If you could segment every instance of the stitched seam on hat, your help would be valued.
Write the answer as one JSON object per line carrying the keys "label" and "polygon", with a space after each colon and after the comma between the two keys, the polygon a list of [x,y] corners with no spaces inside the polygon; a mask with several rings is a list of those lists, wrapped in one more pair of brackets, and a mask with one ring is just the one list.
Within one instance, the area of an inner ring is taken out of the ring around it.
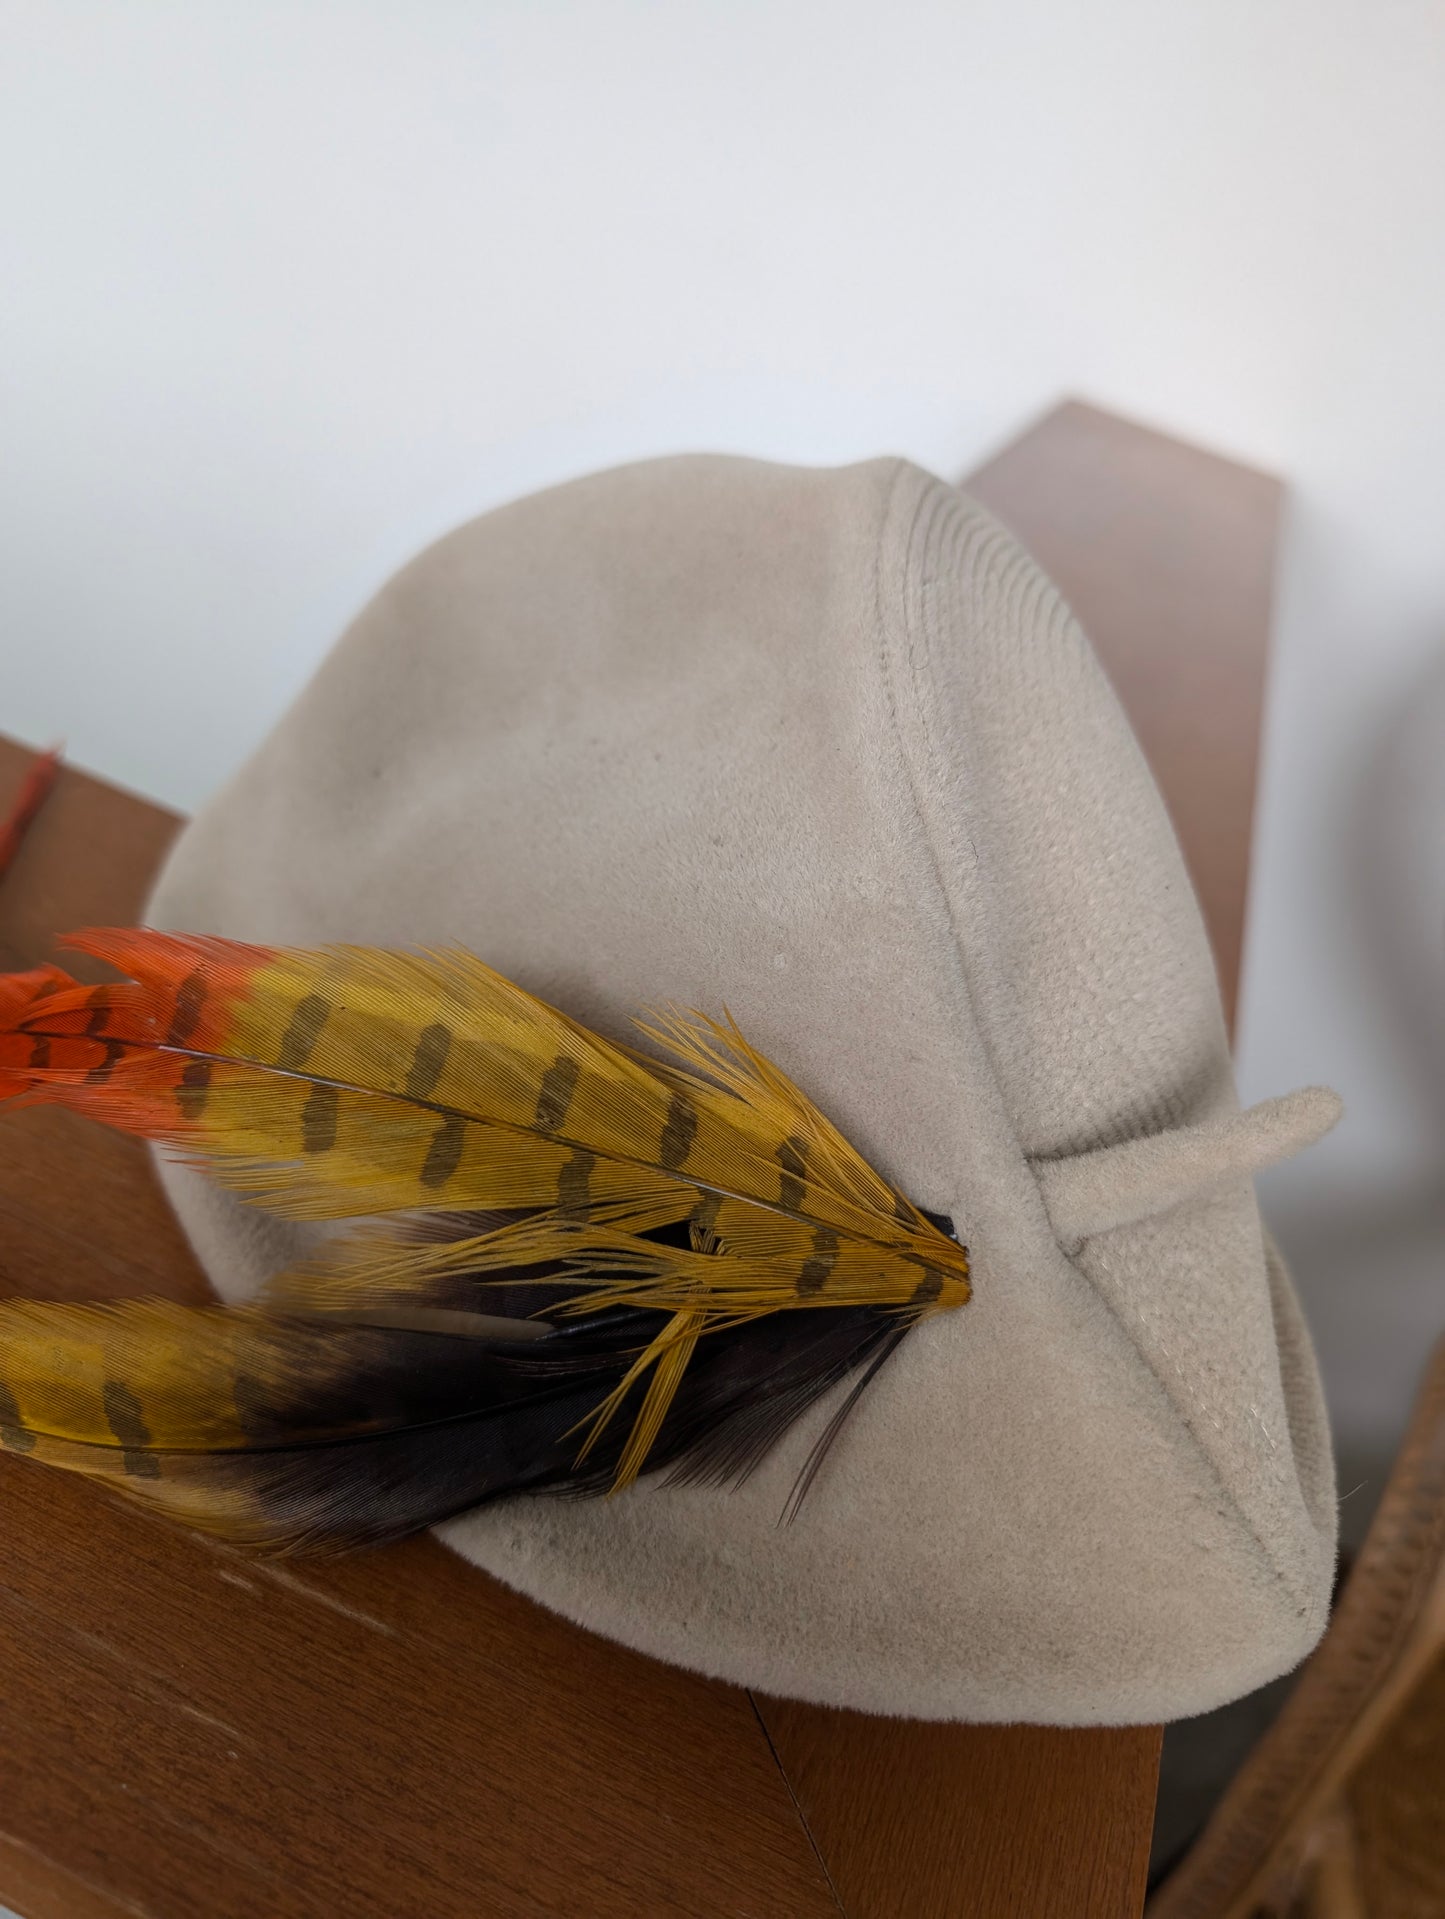
{"label": "stitched seam on hat", "polygon": [[[954,954],[961,980],[972,1004],[978,1004],[952,890],[945,876],[945,863],[936,844],[932,819],[921,801],[907,747],[903,740],[892,677],[886,658],[880,580],[878,598],[880,637],[889,695],[889,711],[936,884],[953,937]],[[948,760],[937,741],[931,722],[929,655],[926,630],[915,632],[910,607],[905,606],[905,655],[914,712],[935,786],[941,790],[947,783]],[[1149,1110],[1134,1117],[1141,1130],[1124,1134],[1115,1126],[1101,1129],[1100,1146],[1170,1130],[1181,1121],[1177,1096],[1167,1092]],[[906,541],[910,551],[917,545],[926,548],[935,521],[955,503],[952,495],[936,482],[927,499],[916,508]],[[1115,1010],[1091,995],[1091,1002],[1106,1023],[1104,1034],[1129,1077],[1141,1077],[1138,1057],[1121,1032]],[[980,1035],[1004,1110],[1012,1115],[986,1021],[979,1020]],[[1084,955],[1072,948],[1069,956],[1076,979],[1089,979],[1089,959],[1095,972],[1105,970],[1096,948]],[[971,553],[997,551],[1008,539],[1001,529],[989,522],[983,529],[980,542],[970,542]],[[1069,1157],[1082,1149],[1075,1147],[1041,1157]],[[925,601],[920,628],[926,629],[930,608]],[[1008,572],[1017,577],[1027,569],[1012,564]],[[1061,600],[1052,592],[1053,603],[1068,617]]]}
{"label": "stitched seam on hat", "polygon": [[[924,853],[936,896],[942,905],[950,934],[950,956],[955,970],[957,987],[970,1006],[974,1000],[952,901],[943,876],[938,850],[919,798],[917,782],[899,718],[897,689],[889,655],[888,636],[891,627],[883,602],[882,559],[887,533],[893,522],[898,494],[917,470],[901,462],[885,500],[873,556],[873,590],[875,633],[875,661],[886,707],[895,760],[902,773],[915,827],[915,840]],[[986,1033],[979,1025],[979,1035],[1000,1112],[1013,1131],[1013,1123]],[[915,503],[904,545],[911,552],[918,524],[929,505],[936,502],[942,488],[933,481]]]}
{"label": "stitched seam on hat", "polygon": [[[1059,1250],[1108,1314],[1154,1382],[1269,1573],[1301,1614],[1313,1612],[1312,1596],[1287,1573],[1225,1479],[1222,1470],[1201,1439],[1194,1422],[1196,1415],[1223,1432],[1170,1354],[1165,1354],[1188,1394],[1183,1406],[1125,1319],[1062,1246]],[[876,543],[873,563],[877,667],[884,692],[895,753],[904,771],[919,842],[925,848],[934,883],[950,928],[953,961],[969,1004],[974,1003],[966,954],[951,892],[899,716],[898,695],[888,643],[892,629],[883,600],[882,563],[884,538]],[[926,599],[918,621],[906,592],[903,605],[903,653],[929,771],[936,784],[941,784],[938,752],[929,730],[924,685],[927,676],[929,606]],[[905,551],[911,555],[920,545],[925,553],[937,519],[954,504],[941,482],[934,482],[916,502],[904,538]],[[1009,1113],[987,1029],[979,1022],[980,1040],[1003,1111]],[[882,523],[885,530],[891,526],[897,497],[911,469],[901,465],[887,496]],[[1047,1216],[1042,1189],[1015,1133],[1015,1140]],[[1126,1050],[1123,1057],[1132,1065],[1133,1055]]]}
{"label": "stitched seam on hat", "polygon": [[[1095,990],[1093,982],[1108,975],[1111,960],[1087,920],[1072,929],[1067,950],[1068,963],[1090,1010],[1093,1037],[1106,1041],[1123,1070],[1125,1084],[1148,1084],[1154,1075],[1142,1065],[1140,1044],[1123,1025],[1125,1015],[1108,994]],[[1021,619],[1035,607],[1046,613],[1052,636],[1056,629],[1076,630],[1077,622],[1056,589],[994,529],[991,535],[981,533],[975,550],[1000,566],[1012,611]],[[1146,1105],[1136,1104],[1126,1122],[1116,1115],[1095,1125],[1090,1137],[1108,1145],[1142,1131],[1166,1130],[1183,1118],[1182,1102],[1177,1088],[1166,1087]],[[948,763],[932,732],[928,702],[919,697],[923,729],[937,771]],[[1074,664],[1082,666],[1087,659],[1087,649],[1076,643],[1068,648]],[[911,661],[917,681],[926,677],[915,652]]]}
{"label": "stitched seam on hat", "polygon": [[[978,573],[992,571],[1011,624],[1024,625],[1036,609],[1044,613],[1051,628],[1073,625],[1072,616],[1053,586],[1021,556],[1000,528],[978,510],[974,522],[964,530],[957,552],[949,556]],[[1095,1035],[1111,1048],[1126,1084],[1148,1083],[1149,1076],[1141,1071],[1137,1047],[1122,1027],[1118,1010],[1091,983],[1108,972],[1108,960],[1086,928],[1074,928],[1064,955],[1082,996],[1089,1008]],[[941,747],[934,725],[934,702],[923,696],[923,687],[932,677],[926,664],[928,618],[933,608],[926,603],[916,640],[907,650],[918,724],[934,779],[941,791],[953,771],[949,756]],[[1167,1126],[1177,1118],[1178,1097],[1167,1090],[1150,1111],[1134,1117]],[[1093,1129],[1091,1137],[1103,1145],[1120,1136],[1119,1122],[1104,1120]],[[927,532],[953,499],[941,492]],[[1035,697],[1042,698],[1046,686],[1038,682]]]}

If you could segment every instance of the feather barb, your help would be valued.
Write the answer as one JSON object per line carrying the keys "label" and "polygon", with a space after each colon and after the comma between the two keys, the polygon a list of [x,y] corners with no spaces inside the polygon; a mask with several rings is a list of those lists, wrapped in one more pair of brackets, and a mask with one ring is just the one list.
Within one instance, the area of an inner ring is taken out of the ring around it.
{"label": "feather barb", "polygon": [[[123,1455],[244,1452],[252,1445],[242,1411],[258,1366],[294,1452],[302,1376],[284,1355],[305,1353],[320,1399],[344,1399],[357,1365],[383,1362],[358,1340],[399,1339],[410,1354],[479,1342],[467,1332],[534,1317],[538,1373],[625,1320],[632,1345],[587,1347],[605,1390],[558,1434],[581,1431],[580,1470],[623,1416],[632,1424],[611,1446],[614,1489],[656,1461],[680,1395],[718,1341],[736,1343],[755,1322],[823,1314],[830,1324],[906,1327],[970,1297],[967,1252],[893,1187],[731,1019],[668,1010],[638,1023],[641,1039],[668,1058],[611,1044],[461,951],[401,953],[345,946],[312,951],[122,930],[77,934],[69,943],[128,977],[99,986],[80,985],[55,966],[0,979],[0,1098],[58,1103],[156,1141],[246,1199],[298,1220],[371,1220],[276,1282],[253,1314],[186,1317],[180,1309],[0,1307],[0,1440],[46,1453],[115,1452],[113,1412],[134,1401]],[[331,1441],[411,1431],[351,1403]],[[204,1503],[204,1473],[177,1474],[187,1508]],[[498,1377],[520,1364],[518,1342],[502,1338]],[[832,1375],[858,1342],[826,1341]],[[340,1374],[317,1357],[339,1338]]]}

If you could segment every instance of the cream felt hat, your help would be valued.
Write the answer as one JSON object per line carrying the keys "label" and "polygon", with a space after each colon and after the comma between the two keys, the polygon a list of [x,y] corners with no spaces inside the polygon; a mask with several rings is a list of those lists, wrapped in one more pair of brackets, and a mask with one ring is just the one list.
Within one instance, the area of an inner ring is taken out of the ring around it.
{"label": "cream felt hat", "polygon": [[[798,1424],[740,1490],[641,1484],[608,1501],[515,1501],[451,1522],[443,1537],[484,1569],[583,1624],[662,1658],[771,1692],[917,1718],[1098,1723],[1162,1720],[1203,1711],[1290,1668],[1324,1627],[1336,1546],[1333,1475],[1315,1366],[1287,1273],[1263,1234],[1249,1175],[1327,1130],[1338,1102],[1316,1090],[1239,1113],[1210,953],[1169,821],[1118,705],[1069,609],[1014,541],[959,491],[898,460],[822,472],[701,456],[648,463],[566,485],[463,526],[404,569],[361,615],[275,733],[180,839],[148,909],[152,924],[290,945],[458,943],[610,1037],[628,1038],[633,1013],[669,1000],[731,1014],[889,1179],[953,1225],[972,1252],[975,1298],[913,1331],[861,1401],[793,1524],[777,1520],[837,1393]],[[173,1201],[220,1293],[238,1300],[294,1255],[302,1234],[167,1166]]]}

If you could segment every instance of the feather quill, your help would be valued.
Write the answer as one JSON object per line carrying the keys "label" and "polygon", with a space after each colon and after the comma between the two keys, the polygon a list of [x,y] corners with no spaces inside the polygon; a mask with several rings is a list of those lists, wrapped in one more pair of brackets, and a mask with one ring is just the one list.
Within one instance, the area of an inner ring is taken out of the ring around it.
{"label": "feather quill", "polygon": [[802,1411],[853,1371],[864,1385],[911,1325],[970,1297],[967,1251],[880,1175],[730,1020],[666,1012],[639,1027],[663,1059],[605,1041],[462,951],[403,953],[351,946],[305,951],[146,931],[104,930],[67,942],[128,977],[83,986],[54,966],[0,979],[0,1098],[59,1103],[159,1142],[244,1198],[290,1218],[357,1222],[245,1309],[187,1309],[152,1300],[93,1306],[0,1303],[0,1445],[104,1479],[191,1522],[255,1544],[294,1549],[385,1539],[517,1491],[598,1494],[665,1467],[694,1482],[741,1479]]}

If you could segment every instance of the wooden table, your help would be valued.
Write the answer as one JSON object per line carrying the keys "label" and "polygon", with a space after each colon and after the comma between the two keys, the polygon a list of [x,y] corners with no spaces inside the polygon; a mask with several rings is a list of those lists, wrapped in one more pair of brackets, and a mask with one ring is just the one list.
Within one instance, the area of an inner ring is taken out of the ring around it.
{"label": "wooden table", "polygon": [[[765,1699],[653,1663],[550,1616],[425,1539],[347,1562],[266,1565],[125,1508],[93,1485],[0,1457],[0,1902],[37,1919],[505,1919],[523,1915],[892,1919],[1123,1919],[1142,1908],[1159,1730],[923,1727]],[[1268,479],[1079,405],[1067,405],[1019,440],[968,483],[1028,542],[1076,604],[1141,732],[1199,882],[1231,1007],[1237,978],[1278,490]],[[136,1144],[57,1111],[0,1116],[0,1290],[55,1297],[156,1293],[198,1301],[205,1283]],[[76,771],[66,771],[0,892],[0,967],[32,964],[58,929],[133,919],[178,818]],[[14,791],[27,755],[0,741],[0,795]]]}

